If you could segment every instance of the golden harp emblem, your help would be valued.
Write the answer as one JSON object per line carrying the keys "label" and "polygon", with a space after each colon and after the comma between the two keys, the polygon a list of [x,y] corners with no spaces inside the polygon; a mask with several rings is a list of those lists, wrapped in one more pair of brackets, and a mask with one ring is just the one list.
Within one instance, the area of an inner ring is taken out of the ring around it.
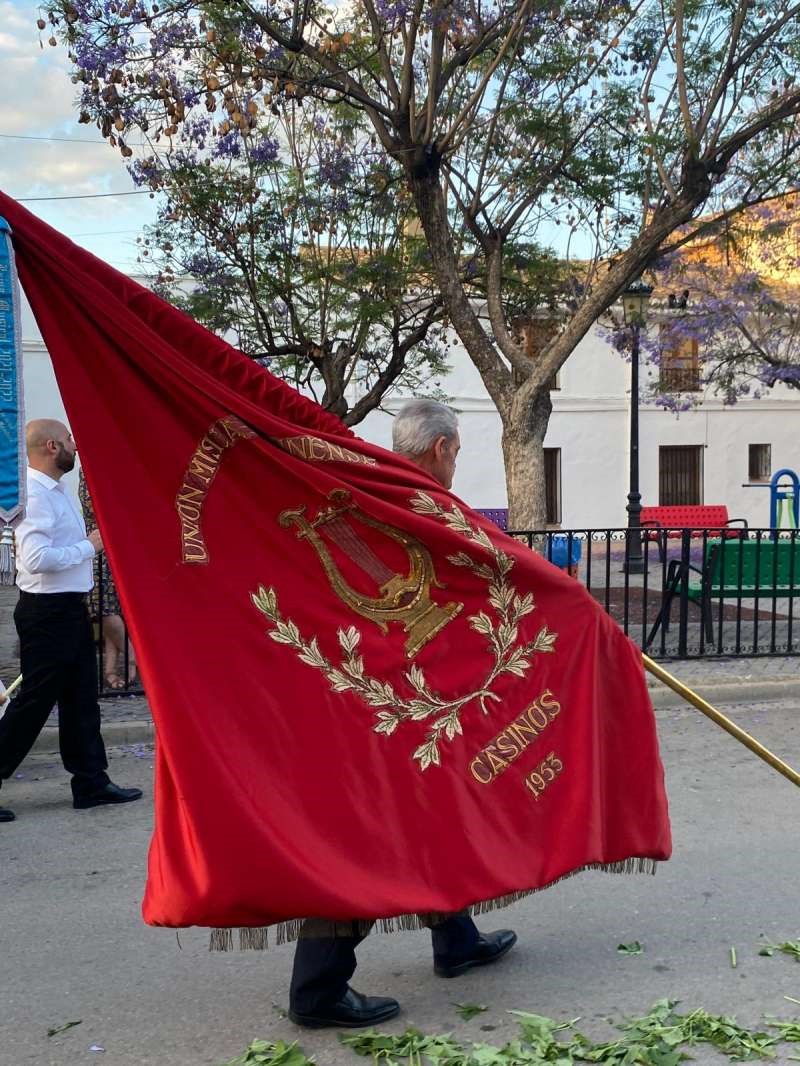
{"label": "golden harp emblem", "polygon": [[[405,647],[407,656],[411,658],[462,610],[463,604],[451,601],[441,605],[431,599],[431,588],[446,588],[437,580],[430,553],[420,541],[403,531],[370,517],[355,504],[347,490],[337,489],[328,494],[329,506],[321,508],[314,517],[307,516],[305,507],[281,512],[278,522],[284,527],[296,526],[298,539],[308,541],[315,550],[336,595],[354,611],[378,625],[385,634],[391,621],[401,623],[407,635]],[[404,549],[410,566],[405,574],[392,571],[358,535],[354,523],[376,530]],[[355,589],[347,582],[337,566],[327,542],[337,547],[376,584],[375,595],[369,595]]]}

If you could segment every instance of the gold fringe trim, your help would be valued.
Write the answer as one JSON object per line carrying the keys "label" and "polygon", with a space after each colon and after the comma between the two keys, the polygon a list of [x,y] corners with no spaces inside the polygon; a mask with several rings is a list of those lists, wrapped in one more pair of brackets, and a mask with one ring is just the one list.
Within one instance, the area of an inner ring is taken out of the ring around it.
{"label": "gold fringe trim", "polygon": [[[636,857],[613,863],[591,863],[573,870],[540,887],[517,891],[500,897],[477,902],[464,910],[476,917],[511,905],[589,869],[614,874],[628,874],[641,873],[655,875],[660,860]],[[319,935],[336,936],[367,935],[374,927],[385,933],[403,932],[427,928],[450,915],[433,913],[406,914],[385,918],[324,923],[327,930]],[[297,940],[306,919],[290,919],[271,926],[238,928],[239,950],[266,950],[269,946],[269,933],[272,928],[275,933],[275,944],[279,946]],[[230,951],[234,949],[234,928],[214,928],[210,933],[209,951]]]}

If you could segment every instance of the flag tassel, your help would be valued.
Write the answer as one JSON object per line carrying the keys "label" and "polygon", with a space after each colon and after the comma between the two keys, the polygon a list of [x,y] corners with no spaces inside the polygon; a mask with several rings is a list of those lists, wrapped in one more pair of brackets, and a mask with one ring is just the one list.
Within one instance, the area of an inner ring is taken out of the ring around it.
{"label": "flag tassel", "polygon": [[800,774],[764,746],[729,718],[676,678],[648,656],[642,655],[645,669],[709,718],[791,782],[800,787]]}
{"label": "flag tassel", "polygon": [[[234,932],[238,933],[238,950],[268,950],[271,929],[276,945],[293,942],[300,937],[304,919],[290,919],[271,926],[241,927],[237,929],[226,927],[211,929],[209,951],[234,951]],[[508,906],[587,870],[616,874],[631,874],[638,873],[655,874],[659,862],[650,858],[633,856],[616,862],[591,863],[567,873],[540,888],[522,890],[492,899],[479,902],[465,909],[472,915],[482,915]],[[385,918],[330,921],[317,936],[367,936],[374,928],[385,934],[432,928],[432,919],[445,919],[449,914],[404,914]]]}
{"label": "flag tassel", "polygon": [[14,584],[15,578],[14,533],[12,526],[6,523],[0,533],[0,585],[10,586]]}

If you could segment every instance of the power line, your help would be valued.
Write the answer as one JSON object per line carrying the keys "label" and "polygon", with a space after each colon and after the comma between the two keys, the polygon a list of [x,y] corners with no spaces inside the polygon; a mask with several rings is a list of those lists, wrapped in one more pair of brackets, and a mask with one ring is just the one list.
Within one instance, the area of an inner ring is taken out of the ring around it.
{"label": "power line", "polygon": [[112,231],[100,231],[86,232],[71,234],[64,234],[72,239],[87,237],[100,236],[120,235],[139,232],[139,230],[135,228]]}
{"label": "power line", "polygon": [[[4,133],[0,133],[0,138],[46,142],[54,142],[72,144],[85,144],[98,146],[109,147],[106,141],[102,140],[100,141],[78,138],[59,137],[39,135],[15,135]],[[149,147],[141,142],[132,142],[132,147]]]}
{"label": "power line", "polygon": [[0,138],[23,140],[67,143],[71,144],[80,143],[106,146],[106,142],[77,138],[60,137],[32,135],[16,135],[4,133],[0,133]]}
{"label": "power line", "polygon": [[127,196],[134,195],[152,195],[148,190],[132,190],[128,191],[115,193],[93,194],[67,195],[35,197],[11,197],[21,203],[49,201],[74,200]]}

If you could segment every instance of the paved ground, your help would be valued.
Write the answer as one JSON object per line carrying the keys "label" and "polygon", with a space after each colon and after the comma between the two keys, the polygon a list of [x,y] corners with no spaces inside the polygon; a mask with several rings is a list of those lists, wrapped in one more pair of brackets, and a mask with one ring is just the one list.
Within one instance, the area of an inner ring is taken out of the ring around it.
{"label": "paved ground", "polygon": [[[362,946],[356,988],[398,995],[405,1009],[390,1031],[413,1025],[428,1031],[452,1031],[461,1037],[500,1042],[515,1031],[508,1008],[528,1009],[561,1018],[583,1016],[582,1028],[597,1039],[609,1031],[607,1018],[646,1011],[658,997],[680,998],[684,1006],[735,1013],[746,1025],[756,1025],[765,1012],[788,1018],[800,1010],[783,997],[800,998],[800,966],[788,958],[758,956],[762,936],[778,941],[800,937],[797,891],[800,869],[796,830],[800,797],[794,788],[694,711],[668,707],[658,713],[673,819],[675,857],[654,877],[583,874],[480,923],[487,928],[511,923],[520,933],[520,945],[501,965],[451,982],[433,977],[427,934],[375,935]],[[325,1066],[360,1062],[329,1033],[300,1033],[282,1016],[291,965],[290,945],[259,953],[209,954],[203,931],[172,932],[144,927],[138,914],[151,819],[151,749],[135,746],[111,752],[114,780],[147,787],[146,800],[125,808],[75,812],[69,807],[67,779],[52,757],[38,754],[23,765],[24,777],[3,788],[3,800],[16,808],[19,821],[0,830],[0,1065],[70,1066],[97,1061],[109,1066],[216,1066],[239,1054],[253,1037],[296,1039]],[[790,762],[800,764],[800,700],[737,706],[737,719]],[[466,1023],[454,1013],[454,1001],[484,1002],[489,1011]],[[644,954],[628,958],[615,951],[618,944],[636,939],[644,943]],[[80,1026],[48,1039],[46,1029],[81,1019]],[[724,1061],[702,1048],[694,1056],[700,1066]],[[730,967],[730,945],[737,948],[738,968]],[[787,1063],[791,1047],[777,1060]]]}
{"label": "paved ground", "polygon": [[[730,709],[742,702],[780,698],[800,700],[800,657],[765,657],[747,659],[689,660],[661,663],[668,671],[723,710]],[[105,736],[109,744],[131,745],[151,742],[154,738],[154,731],[148,702],[142,695],[127,694],[101,700]],[[654,678],[647,676],[652,697],[657,707],[679,706],[683,701]],[[37,744],[36,750],[43,752],[56,750],[57,719],[54,711],[49,725]]]}

